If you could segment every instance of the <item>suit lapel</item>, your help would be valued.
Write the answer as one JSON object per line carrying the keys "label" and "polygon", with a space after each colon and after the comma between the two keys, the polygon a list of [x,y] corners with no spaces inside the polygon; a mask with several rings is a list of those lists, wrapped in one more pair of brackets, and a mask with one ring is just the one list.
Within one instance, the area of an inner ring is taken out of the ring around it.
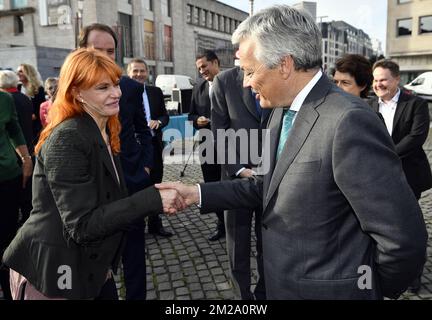
{"label": "suit lapel", "polygon": [[[283,110],[278,110],[278,119],[277,133],[277,137],[271,136],[271,166],[272,172],[268,187],[264,189],[265,198],[264,205],[264,210],[273,196],[286,172],[292,163],[305,142],[319,115],[316,109],[325,99],[325,97],[331,85],[327,77],[323,76],[308,95],[297,115],[285,145],[280,156],[280,160],[276,162],[276,151],[278,146],[280,133],[282,122]],[[275,122],[276,111],[271,121]]]}
{"label": "suit lapel", "polygon": [[394,132],[397,125],[404,110],[407,105],[407,96],[402,92],[401,91],[400,96],[397,105],[394,118],[393,125],[393,132]]}
{"label": "suit lapel", "polygon": [[378,98],[374,99],[373,98],[371,105],[372,109],[376,112],[378,113],[379,111],[379,107]]}
{"label": "suit lapel", "polygon": [[[267,195],[269,188],[270,183],[274,169],[276,161],[276,152],[278,144],[278,138],[280,134],[281,127],[283,115],[283,108],[278,108],[273,110],[272,114],[271,114],[267,128],[270,138],[267,140],[270,144],[270,148],[269,152],[263,152],[262,169],[268,173],[263,173],[264,176],[263,181],[264,209],[268,203]],[[265,147],[262,149],[265,150]]]}
{"label": "suit lapel", "polygon": [[[94,131],[94,133],[92,133],[96,138],[99,149],[101,155],[102,161],[104,165],[116,183],[118,185],[119,185],[116,173],[114,169],[113,163],[106,145],[101,133],[95,122],[91,116],[87,114],[84,115],[90,130]],[[119,177],[120,175],[121,170],[116,170],[119,172]],[[117,164],[117,168],[119,168],[119,165]]]}

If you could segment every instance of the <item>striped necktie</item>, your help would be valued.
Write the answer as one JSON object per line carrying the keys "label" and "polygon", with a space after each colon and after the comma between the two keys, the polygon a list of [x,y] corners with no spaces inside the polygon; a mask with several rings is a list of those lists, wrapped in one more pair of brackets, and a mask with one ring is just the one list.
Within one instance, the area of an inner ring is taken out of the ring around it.
{"label": "striped necktie", "polygon": [[291,130],[296,113],[296,111],[285,109],[284,111],[283,122],[281,131],[279,141],[277,152],[277,159],[279,159],[280,155],[281,154],[284,147],[290,131]]}

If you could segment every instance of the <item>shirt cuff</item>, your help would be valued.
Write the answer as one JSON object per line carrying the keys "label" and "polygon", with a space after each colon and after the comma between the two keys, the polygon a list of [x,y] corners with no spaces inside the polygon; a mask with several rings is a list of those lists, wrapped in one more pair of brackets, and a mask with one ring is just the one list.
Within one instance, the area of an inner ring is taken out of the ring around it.
{"label": "shirt cuff", "polygon": [[238,177],[242,171],[243,172],[246,168],[244,167],[242,168],[236,172],[235,176]]}
{"label": "shirt cuff", "polygon": [[201,189],[200,184],[196,184],[198,188],[199,198],[199,203],[197,205],[198,208],[201,208],[202,201],[201,194]]}

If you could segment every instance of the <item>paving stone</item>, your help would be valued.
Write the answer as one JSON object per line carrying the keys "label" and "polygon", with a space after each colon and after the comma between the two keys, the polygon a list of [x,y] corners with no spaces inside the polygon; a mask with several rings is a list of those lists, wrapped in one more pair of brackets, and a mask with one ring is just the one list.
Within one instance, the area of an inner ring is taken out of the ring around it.
{"label": "paving stone", "polygon": [[173,300],[174,298],[174,292],[172,291],[161,291],[160,294],[160,300]]}
{"label": "paving stone", "polygon": [[205,291],[206,300],[207,299],[215,299],[219,298],[219,295],[217,291]]}
{"label": "paving stone", "polygon": [[189,291],[187,287],[182,287],[175,289],[175,291],[176,295],[180,295],[178,296],[189,294]]}
{"label": "paving stone", "polygon": [[223,269],[218,267],[218,268],[211,269],[210,271],[212,275],[219,275],[224,274],[224,270]]}
{"label": "paving stone", "polygon": [[205,298],[204,293],[203,291],[193,291],[192,293],[191,291],[191,296],[192,300],[201,300]]}
{"label": "paving stone", "polygon": [[185,284],[186,283],[182,280],[176,280],[178,281],[174,281],[172,285],[173,285],[174,288],[183,287]]}
{"label": "paving stone", "polygon": [[164,282],[159,284],[158,283],[157,289],[160,291],[164,291],[171,290],[172,288],[171,283],[169,282]]}
{"label": "paving stone", "polygon": [[202,289],[202,287],[200,283],[196,282],[197,283],[192,283],[188,285],[188,286],[191,292],[192,291],[197,291]]}

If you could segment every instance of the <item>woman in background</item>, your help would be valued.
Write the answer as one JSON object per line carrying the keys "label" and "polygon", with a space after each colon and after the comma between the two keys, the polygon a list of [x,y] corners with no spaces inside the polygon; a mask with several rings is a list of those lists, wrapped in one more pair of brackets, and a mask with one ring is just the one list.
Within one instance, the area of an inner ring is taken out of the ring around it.
{"label": "woman in background", "polygon": [[368,95],[372,82],[373,82],[372,67],[368,59],[360,55],[348,54],[336,61],[335,70],[333,77],[335,84],[343,90],[356,96],[366,99]]}
{"label": "woman in background", "polygon": [[36,143],[42,128],[42,125],[40,121],[40,106],[45,100],[45,94],[39,74],[35,68],[31,65],[22,63],[17,70],[17,74],[22,85],[21,88],[21,92],[27,95],[31,99],[33,106],[33,135]]}
{"label": "woman in background", "polygon": [[48,96],[48,100],[42,103],[40,107],[40,116],[42,127],[45,128],[48,122],[47,116],[48,112],[52,105],[57,88],[58,82],[58,78],[52,77],[50,77],[45,80],[44,87],[46,92]]}

